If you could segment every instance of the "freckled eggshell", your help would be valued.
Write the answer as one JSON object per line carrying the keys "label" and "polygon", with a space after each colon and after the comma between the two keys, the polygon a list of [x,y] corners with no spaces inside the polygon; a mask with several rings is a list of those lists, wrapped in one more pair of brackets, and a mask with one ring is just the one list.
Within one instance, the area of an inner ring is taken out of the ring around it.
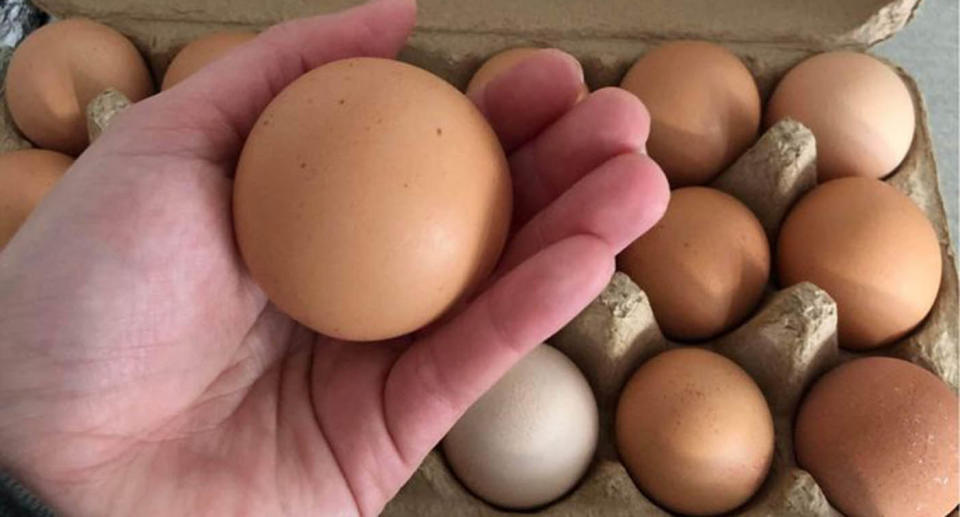
{"label": "freckled eggshell", "polygon": [[34,149],[24,149],[0,154],[0,251],[7,244],[35,207],[73,163],[73,159],[69,156],[53,151]]}
{"label": "freckled eggshell", "polygon": [[820,54],[805,60],[788,72],[777,86],[768,103],[765,118],[768,127],[787,117],[803,123],[816,136],[818,177],[821,182],[845,176],[883,177],[892,172],[907,154],[913,138],[915,123],[915,110],[907,87],[892,69],[873,57],[858,52],[840,51]]}
{"label": "freckled eggshell", "polygon": [[803,401],[797,417],[795,431],[795,447],[799,465],[811,473],[831,503],[847,516],[942,517],[951,511],[958,503],[958,398],[951,388],[931,373],[909,362],[893,358],[871,357],[851,361],[834,369],[817,382]]}
{"label": "freckled eggshell", "polygon": [[505,508],[526,509],[544,505],[558,498],[571,489],[582,476],[592,460],[598,436],[598,412],[596,402],[588,382],[571,360],[549,345],[540,345],[518,363],[469,409],[447,435],[442,443],[444,454],[452,469],[465,486],[484,500]]}
{"label": "freckled eggshell", "polygon": [[235,48],[255,38],[257,34],[253,32],[233,31],[215,33],[204,36],[190,43],[180,50],[168,67],[163,78],[161,89],[166,90],[180,82],[207,65],[225,55]]}
{"label": "freckled eggshell", "polygon": [[746,318],[761,298],[769,276],[770,266],[770,251],[764,230],[750,210],[735,198],[718,190],[702,187],[689,187],[673,191],[665,215],[649,232],[632,243],[618,257],[618,268],[631,277],[648,295],[657,322],[665,334],[675,339],[690,340],[709,338],[731,328]]}
{"label": "freckled eggshell", "polygon": [[512,207],[510,179],[506,159],[494,132],[471,102],[448,83],[421,69],[389,59],[359,58],[331,62],[304,75],[281,92],[264,111],[249,136],[238,163],[234,194],[235,229],[242,256],[255,280],[278,307],[320,333],[348,340],[379,340],[409,333],[435,320],[490,273],[505,242]]}
{"label": "freckled eggshell", "polygon": [[134,45],[118,32],[104,25],[80,18],[60,21],[44,26],[32,33],[17,47],[10,62],[6,78],[6,99],[12,116],[17,126],[26,137],[39,147],[58,151],[76,156],[81,153],[89,143],[85,115],[87,104],[107,88],[115,88],[133,102],[139,101],[153,93],[153,84],[149,70]]}
{"label": "freckled eggshell", "polygon": [[[475,72],[468,85],[466,91],[468,95],[472,94],[479,90],[498,76],[514,67],[537,52],[545,49],[539,48],[522,47],[505,50],[493,56],[483,63],[479,69]],[[584,82],[580,98],[584,98],[589,94],[589,90]]]}
{"label": "freckled eggshell", "polygon": [[620,456],[637,485],[644,493],[672,511],[692,515],[709,515],[730,511],[747,501],[763,482],[771,463],[774,445],[774,432],[771,414],[761,391],[747,373],[727,358],[706,350],[690,347],[664,352],[643,364],[626,384],[618,404],[616,419],[616,442]]}
{"label": "freckled eggshell", "polygon": [[655,48],[640,58],[629,70],[620,86],[633,93],[645,104],[651,115],[651,129],[647,147],[649,155],[661,165],[673,188],[707,183],[740,155],[755,141],[760,121],[760,98],[753,76],[738,57],[720,45],[702,41],[677,41]]}
{"label": "freckled eggshell", "polygon": [[942,262],[937,235],[932,225],[919,208],[905,195],[880,180],[858,177],[850,177],[828,182],[816,188],[801,199],[788,215],[781,229],[778,247],[778,269],[781,284],[785,287],[808,280],[824,290],[837,302],[839,345],[856,350],[874,348],[888,344],[907,334],[926,316],[935,301],[941,280]]}

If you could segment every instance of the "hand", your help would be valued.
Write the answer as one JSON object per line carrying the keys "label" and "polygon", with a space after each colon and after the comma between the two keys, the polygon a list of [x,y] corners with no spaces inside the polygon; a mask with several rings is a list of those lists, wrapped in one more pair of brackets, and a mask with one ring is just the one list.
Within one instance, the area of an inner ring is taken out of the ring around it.
{"label": "hand", "polygon": [[337,14],[281,24],[171,90],[130,107],[76,163],[0,255],[0,464],[63,513],[81,515],[372,515],[381,510],[460,415],[518,359],[565,324],[601,291],[613,272],[615,255],[660,218],[668,199],[667,183],[656,165],[642,154],[650,120],[638,100],[617,89],[600,90],[576,105],[583,73],[571,58],[557,51],[542,51],[495,80],[474,98],[508,149],[514,181],[517,225],[492,283],[458,313],[418,335],[383,343],[345,343],[318,336],[277,311],[249,277],[237,254],[230,217],[231,175],[244,139],[259,113],[283,87],[311,68],[346,56],[395,56],[414,24],[415,6],[410,0],[384,0]]}

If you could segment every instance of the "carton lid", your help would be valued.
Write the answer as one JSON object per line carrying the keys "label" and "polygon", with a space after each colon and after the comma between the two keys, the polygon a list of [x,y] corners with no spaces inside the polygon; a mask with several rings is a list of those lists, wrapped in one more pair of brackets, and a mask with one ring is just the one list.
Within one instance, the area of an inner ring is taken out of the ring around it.
{"label": "carton lid", "polygon": [[[842,47],[865,48],[893,35],[907,23],[921,0],[728,0],[721,2],[706,0],[606,0],[600,2],[577,0],[419,0],[418,28],[420,32],[450,32],[507,36],[522,34],[525,38],[542,40],[615,39],[654,40],[693,37],[731,43],[749,43],[817,50]],[[37,4],[58,16],[86,16],[121,26],[135,20],[249,26],[264,26],[286,19],[337,10],[360,2],[356,0],[276,0],[269,2],[258,0],[36,0]]]}

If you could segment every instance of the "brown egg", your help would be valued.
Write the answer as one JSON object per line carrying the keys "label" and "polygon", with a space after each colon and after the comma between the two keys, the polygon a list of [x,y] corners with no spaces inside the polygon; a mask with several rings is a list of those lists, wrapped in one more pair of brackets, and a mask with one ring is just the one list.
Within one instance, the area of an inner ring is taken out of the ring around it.
{"label": "brown egg", "polygon": [[641,57],[626,74],[620,86],[641,98],[651,115],[651,131],[647,146],[649,155],[661,165],[673,188],[707,183],[740,155],[755,141],[760,121],[760,99],[754,79],[740,59],[722,46],[702,41],[677,41],[654,49]]}
{"label": "brown egg", "polygon": [[491,271],[504,244],[512,207],[509,168],[496,136],[474,104],[447,82],[421,69],[391,59],[357,58],[329,63],[306,74],[282,91],[263,112],[245,144],[237,170],[234,199],[236,233],[242,255],[256,281],[276,305],[299,321],[324,334],[350,340],[378,340],[409,333],[438,318]]}
{"label": "brown egg", "polygon": [[122,35],[109,27],[86,19],[69,19],[47,25],[30,34],[13,53],[6,77],[6,97],[11,114],[16,124],[23,134],[39,147],[60,151],[72,155],[79,155],[89,143],[85,115],[86,105],[106,88],[116,88],[134,103],[153,93],[152,79],[145,63],[133,44]]}
{"label": "brown egg", "polygon": [[[467,86],[466,92],[469,96],[479,90],[495,78],[505,72],[512,68],[535,53],[544,49],[527,47],[521,47],[506,50],[494,55],[485,62],[475,73]],[[585,98],[589,93],[587,85],[583,82],[580,99]]]}
{"label": "brown egg", "polygon": [[34,149],[24,149],[0,154],[0,251],[7,244],[39,202],[73,163],[73,159],[69,156],[53,151]]}
{"label": "brown egg", "polygon": [[253,32],[239,31],[227,31],[209,34],[191,42],[180,50],[168,67],[163,79],[161,89],[165,91],[207,65],[223,56],[235,48],[255,38],[257,34]]}
{"label": "brown egg", "polygon": [[816,136],[818,177],[821,182],[846,176],[882,177],[892,172],[906,156],[912,141],[915,123],[915,111],[909,91],[903,82],[892,69],[871,56],[856,52],[840,51],[820,54],[806,60],[790,70],[777,86],[767,106],[764,123],[769,126],[784,118],[792,118],[806,125]]}
{"label": "brown egg", "polygon": [[717,190],[703,187],[687,187],[673,192],[665,215],[649,232],[632,243],[618,258],[619,269],[631,277],[648,295],[658,324],[665,334],[675,339],[694,340],[712,337],[742,322],[760,300],[769,277],[770,263],[769,246],[763,228],[749,209],[735,198]]}
{"label": "brown egg", "polygon": [[832,505],[848,516],[917,516],[942,517],[958,505],[958,397],[952,389],[933,374],[907,361],[881,357],[871,357],[851,361],[831,371],[816,383],[804,400],[797,416],[795,432],[795,446],[798,463],[812,474]]}
{"label": "brown egg", "polygon": [[839,344],[848,349],[867,349],[886,345],[904,336],[926,316],[935,301],[941,280],[941,254],[936,232],[921,210],[905,195],[886,183],[874,179],[855,177],[831,181],[816,188],[800,200],[788,215],[781,229],[778,247],[778,270],[781,283],[784,287],[808,280],[824,290],[837,302]]}
{"label": "brown egg", "polygon": [[772,460],[774,440],[773,419],[763,395],[749,375],[733,362],[723,356],[702,349],[690,347],[665,352],[644,363],[627,383],[618,404],[616,419],[616,442],[620,456],[640,490],[671,511],[691,515],[708,515],[730,511],[747,501],[764,481]]}

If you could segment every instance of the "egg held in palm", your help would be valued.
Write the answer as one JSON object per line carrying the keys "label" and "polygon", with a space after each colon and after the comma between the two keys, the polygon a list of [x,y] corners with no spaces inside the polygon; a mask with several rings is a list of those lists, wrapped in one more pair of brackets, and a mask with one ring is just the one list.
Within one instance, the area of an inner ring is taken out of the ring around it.
{"label": "egg held in palm", "polygon": [[307,73],[283,90],[265,109],[249,135],[238,164],[234,192],[234,221],[239,250],[254,279],[280,309],[317,332],[342,339],[364,341],[384,339],[410,333],[437,319],[472,290],[491,272],[505,243],[512,207],[511,186],[507,162],[496,135],[473,104],[451,85],[424,70],[392,60],[356,57],[331,63]]}

